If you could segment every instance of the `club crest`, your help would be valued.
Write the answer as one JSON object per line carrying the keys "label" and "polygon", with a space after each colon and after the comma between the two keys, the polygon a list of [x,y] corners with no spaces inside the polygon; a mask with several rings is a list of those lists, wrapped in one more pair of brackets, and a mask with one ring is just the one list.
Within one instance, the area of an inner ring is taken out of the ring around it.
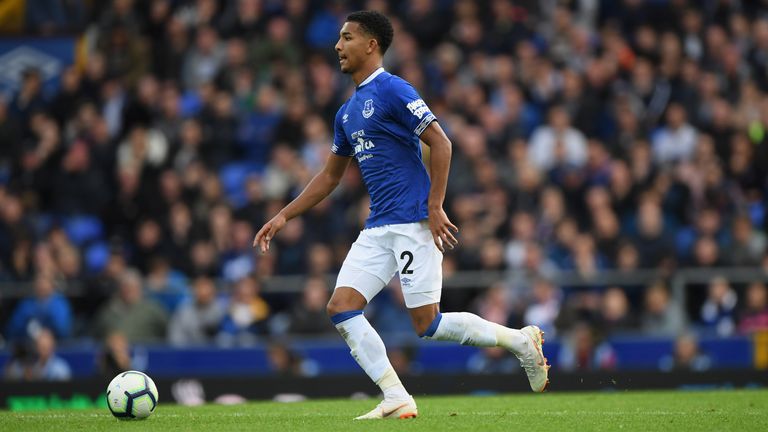
{"label": "club crest", "polygon": [[362,111],[362,114],[364,118],[370,118],[373,114],[374,113],[373,100],[369,99],[364,102],[364,107]]}

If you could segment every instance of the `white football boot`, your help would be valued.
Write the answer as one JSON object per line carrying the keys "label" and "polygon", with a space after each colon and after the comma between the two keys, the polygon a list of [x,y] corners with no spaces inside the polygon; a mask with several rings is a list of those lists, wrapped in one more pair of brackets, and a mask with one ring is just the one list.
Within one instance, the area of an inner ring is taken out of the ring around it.
{"label": "white football boot", "polygon": [[527,375],[531,388],[535,392],[544,392],[549,384],[548,373],[550,367],[547,363],[547,359],[543,356],[542,347],[544,340],[544,333],[536,326],[531,325],[525,327],[520,330],[529,340],[528,347],[528,351],[518,357]]}
{"label": "white football boot", "polygon": [[413,398],[411,397],[405,400],[395,400],[391,401],[385,400],[380,403],[372,410],[368,413],[355,418],[355,420],[382,419],[404,419],[417,417],[418,413],[416,404]]}

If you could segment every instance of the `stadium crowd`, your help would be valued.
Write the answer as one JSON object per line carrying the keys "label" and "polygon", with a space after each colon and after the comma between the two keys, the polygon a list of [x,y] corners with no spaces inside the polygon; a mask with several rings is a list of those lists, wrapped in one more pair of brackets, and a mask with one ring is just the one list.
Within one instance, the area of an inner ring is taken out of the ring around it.
{"label": "stadium crowd", "polygon": [[[394,42],[384,66],[418,88],[454,144],[446,209],[460,230],[460,248],[445,255],[445,274],[473,270],[526,274],[445,300],[467,304],[488,320],[515,325],[534,323],[551,333],[569,337],[571,352],[561,367],[611,367],[611,355],[600,339],[623,331],[678,337],[682,356],[697,357],[692,328],[730,335],[768,328],[768,294],[763,280],[741,285],[718,276],[699,289],[692,305],[676,304],[666,278],[677,268],[762,267],[768,273],[768,11],[759,0],[510,1],[426,0],[403,1],[115,0],[80,8],[91,48],[84,63],[65,68],[55,93],[45,94],[40,70],[25,70],[20,89],[0,102],[0,279],[5,287],[28,281],[34,292],[19,300],[0,295],[0,328],[8,346],[33,339],[44,353],[58,342],[91,337],[119,350],[127,343],[209,344],[246,347],[274,334],[332,335],[335,331],[324,313],[331,286],[323,276],[336,272],[368,212],[367,195],[355,165],[330,198],[285,227],[266,256],[250,247],[256,229],[304,187],[324,161],[332,144],[334,113],[355,88],[339,71],[333,47],[347,12],[370,7],[387,12],[396,25]],[[660,278],[647,286],[615,285],[580,290],[554,284],[552,276],[563,270],[587,276],[607,270],[658,269]],[[384,333],[410,331],[394,284],[374,303],[373,324]],[[305,275],[304,293],[297,296],[261,293],[263,281],[282,275]],[[73,29],[44,20],[30,24],[30,34]],[[490,351],[472,367],[486,371],[499,355]],[[584,346],[595,354],[585,361]],[[117,353],[104,362],[116,364]]]}

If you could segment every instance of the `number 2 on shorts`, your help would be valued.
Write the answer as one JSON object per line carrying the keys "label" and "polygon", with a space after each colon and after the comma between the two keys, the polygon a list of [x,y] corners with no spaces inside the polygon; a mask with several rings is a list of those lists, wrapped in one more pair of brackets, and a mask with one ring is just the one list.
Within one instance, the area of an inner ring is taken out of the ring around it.
{"label": "number 2 on shorts", "polygon": [[413,256],[412,252],[406,250],[405,252],[404,250],[400,256],[401,260],[406,258],[407,256],[407,261],[403,267],[401,274],[413,274],[413,270],[409,269],[409,268],[413,261]]}

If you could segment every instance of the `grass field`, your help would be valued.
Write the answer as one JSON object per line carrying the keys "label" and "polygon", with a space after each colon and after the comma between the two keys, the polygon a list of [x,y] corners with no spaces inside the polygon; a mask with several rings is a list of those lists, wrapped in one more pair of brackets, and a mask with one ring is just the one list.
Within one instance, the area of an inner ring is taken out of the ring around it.
{"label": "grass field", "polygon": [[120,421],[112,417],[107,410],[57,410],[20,413],[0,412],[0,431],[52,431],[57,432],[102,430],[149,431],[328,431],[338,432],[349,431],[563,431],[567,432],[588,430],[621,431],[639,430],[706,431],[768,431],[768,390],[692,391],[533,394],[499,396],[417,397],[421,416],[413,420],[351,421],[351,417],[365,412],[376,404],[377,400],[325,400],[290,403],[260,402],[234,406],[217,406],[185,407],[161,403],[152,417],[143,421]]}

